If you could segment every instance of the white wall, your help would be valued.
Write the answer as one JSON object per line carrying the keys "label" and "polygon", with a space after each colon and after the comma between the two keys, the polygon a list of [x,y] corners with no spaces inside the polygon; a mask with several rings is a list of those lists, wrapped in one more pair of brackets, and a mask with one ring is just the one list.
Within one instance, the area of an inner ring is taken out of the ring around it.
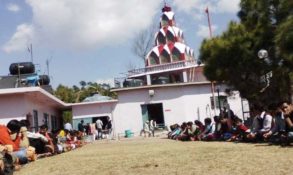
{"label": "white wall", "polygon": [[111,116],[111,114],[115,107],[116,103],[116,102],[114,103],[99,103],[83,105],[76,105],[72,106],[73,119],[84,118],[88,117],[105,116]]}
{"label": "white wall", "polygon": [[[49,116],[48,125],[50,131],[52,128],[51,121],[51,117],[52,115],[58,117],[62,117],[61,113],[57,107],[54,107],[49,105],[45,103],[40,99],[31,98],[31,96],[26,96],[25,101],[25,114],[27,114],[29,113],[33,115],[33,110],[39,111],[38,112],[38,126],[40,126],[44,124],[44,113],[48,114]],[[31,126],[33,126],[33,123],[31,123]],[[25,119],[25,116],[24,117]]]}
{"label": "white wall", "polygon": [[78,124],[80,120],[75,120],[77,119],[81,119],[97,117],[101,117],[108,116],[113,122],[113,128],[115,127],[113,118],[112,113],[117,103],[118,102],[108,102],[106,103],[95,103],[91,104],[75,105],[72,106],[73,124],[73,128],[76,129],[77,129],[77,124]]}
{"label": "white wall", "polygon": [[23,95],[16,95],[10,96],[12,95],[2,95],[0,98],[0,124],[4,124],[6,125],[10,120],[15,119],[20,120],[24,118],[26,114],[24,97]]}
{"label": "white wall", "polygon": [[[172,124],[177,123],[181,124],[182,122],[193,121],[198,119],[202,121],[207,117],[212,117],[216,114],[219,114],[219,110],[214,112],[211,108],[210,97],[212,97],[210,84],[205,85],[200,85],[180,86],[157,88],[151,88],[155,93],[153,97],[149,97],[149,89],[136,89],[128,91],[118,91],[118,99],[119,101],[113,113],[115,120],[116,126],[116,130],[118,133],[122,133],[126,130],[129,129],[136,133],[137,133],[141,130],[143,125],[142,123],[141,104],[159,103],[163,103],[163,110],[165,122],[166,127]],[[241,100],[238,96],[232,99],[228,99],[231,108],[238,116],[242,116],[241,105]],[[225,92],[220,92],[220,95],[225,95]]]}
{"label": "white wall", "polygon": [[10,120],[15,119],[19,120],[24,119],[26,119],[26,115],[29,113],[33,115],[33,110],[37,110],[38,112],[38,124],[39,126],[43,124],[43,114],[45,113],[49,114],[49,127],[51,127],[51,115],[59,116],[60,118],[60,114],[58,109],[59,108],[50,106],[45,103],[43,103],[40,99],[36,98],[31,98],[31,96],[27,96],[23,94],[11,94],[7,95],[1,95],[0,98],[0,124],[4,124],[6,125]]}

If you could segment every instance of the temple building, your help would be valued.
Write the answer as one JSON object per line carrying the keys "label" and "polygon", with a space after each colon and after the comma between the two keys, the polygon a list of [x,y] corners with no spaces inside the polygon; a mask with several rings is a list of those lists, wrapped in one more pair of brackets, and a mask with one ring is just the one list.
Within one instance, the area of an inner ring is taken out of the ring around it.
{"label": "temple building", "polygon": [[[129,130],[134,133],[138,134],[147,120],[155,120],[159,127],[164,128],[168,127],[173,124],[197,120],[203,121],[207,117],[212,117],[219,114],[221,108],[231,108],[237,116],[244,119],[249,115],[248,102],[240,97],[239,92],[233,91],[226,85],[208,81],[203,73],[203,69],[204,65],[194,56],[194,51],[185,43],[183,31],[176,26],[175,15],[171,8],[166,5],[163,8],[158,30],[155,36],[154,47],[147,53],[145,60],[145,67],[137,69],[130,70],[126,73],[126,77],[119,78],[115,78],[115,87],[111,90],[117,93],[119,99],[113,99],[98,95],[88,98],[84,102],[71,104],[65,103],[55,97],[47,91],[42,88],[40,81],[31,75],[27,76],[19,74],[20,65],[16,63],[16,73],[11,77],[2,77],[2,84],[6,87],[0,87],[0,123],[5,124],[12,119],[29,119],[32,125],[30,129],[37,130],[40,125],[47,124],[52,131],[58,129],[63,126],[62,119],[62,111],[67,110],[72,110],[73,118],[73,126],[77,129],[77,124],[83,119],[85,124],[95,122],[98,118],[105,122],[109,117],[112,121],[113,131],[114,136],[120,135]],[[33,69],[29,72],[33,73]]]}
{"label": "temple building", "polygon": [[[148,53],[145,59],[145,67],[137,69],[129,70],[124,78],[115,78],[115,88],[111,90],[117,93],[118,97],[118,101],[109,101],[109,103],[103,103],[104,109],[100,101],[95,104],[87,105],[84,103],[77,104],[72,107],[75,126],[81,119],[93,122],[100,117],[103,119],[108,115],[113,120],[115,128],[114,131],[116,135],[122,133],[126,130],[130,130],[135,133],[139,133],[143,126],[143,123],[148,120],[155,120],[160,127],[167,127],[173,124],[197,120],[203,121],[206,117],[212,117],[219,114],[219,109],[224,107],[230,108],[241,118],[246,117],[248,102],[241,99],[237,91],[230,91],[227,85],[213,83],[207,80],[203,73],[204,64],[195,58],[193,50],[185,43],[184,38],[183,31],[176,26],[175,15],[171,8],[166,5],[162,8],[162,13],[159,25],[160,27],[155,35],[154,47]],[[84,110],[84,114],[79,112]]]}

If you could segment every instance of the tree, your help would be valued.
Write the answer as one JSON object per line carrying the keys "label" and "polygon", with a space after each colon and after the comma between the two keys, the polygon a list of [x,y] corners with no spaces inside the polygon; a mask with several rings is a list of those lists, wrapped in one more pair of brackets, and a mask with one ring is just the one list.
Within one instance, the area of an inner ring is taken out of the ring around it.
{"label": "tree", "polygon": [[134,39],[133,45],[132,48],[133,53],[137,56],[144,61],[145,61],[145,58],[150,50],[151,50],[154,45],[154,38],[155,30],[157,29],[157,25],[156,23],[152,23],[150,27],[145,30],[142,31],[138,33]]}
{"label": "tree", "polygon": [[63,123],[71,123],[72,121],[72,111],[63,111],[62,115],[63,119]]}
{"label": "tree", "polygon": [[[240,91],[241,96],[248,99],[251,102],[258,102],[262,103],[273,102],[277,102],[284,99],[288,99],[289,86],[288,85],[288,69],[284,69],[284,66],[279,66],[282,58],[278,52],[279,45],[276,44],[276,39],[284,37],[281,33],[286,31],[284,30],[289,28],[284,24],[288,23],[288,16],[290,13],[286,12],[287,6],[284,0],[242,0],[240,4],[241,9],[238,14],[241,23],[231,22],[229,25],[227,30],[221,35],[211,39],[203,41],[200,50],[200,55],[199,57],[205,64],[204,72],[207,78],[212,81],[224,82]],[[270,81],[270,85],[264,92],[260,92],[264,84],[260,82],[260,77],[272,69],[274,75]],[[268,63],[257,58],[257,53],[260,49],[267,49],[269,53]],[[281,28],[283,24],[285,27]],[[290,54],[292,56],[292,49]]]}
{"label": "tree", "polygon": [[61,85],[60,84],[54,92],[54,95],[61,100],[68,103],[72,103],[75,102],[76,95],[74,90],[73,89],[66,86]]}
{"label": "tree", "polygon": [[81,87],[81,89],[85,89],[83,88],[88,84],[84,81],[80,81],[80,83],[79,83]]}
{"label": "tree", "polygon": [[86,98],[98,93],[99,94],[106,96],[108,96],[114,98],[114,99],[117,98],[117,94],[115,92],[111,92],[110,85],[108,84],[99,84],[95,82],[89,82],[81,81],[80,84],[83,87],[79,88],[79,87],[75,85],[71,88],[63,85],[59,85],[55,91],[54,90],[54,95],[61,100],[68,103],[76,103],[81,102]]}

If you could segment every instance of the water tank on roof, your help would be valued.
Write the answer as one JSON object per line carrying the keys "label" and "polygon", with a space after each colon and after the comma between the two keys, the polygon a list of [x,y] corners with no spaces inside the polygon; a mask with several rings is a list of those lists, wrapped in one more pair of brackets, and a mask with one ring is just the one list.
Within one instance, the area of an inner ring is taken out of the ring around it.
{"label": "water tank on roof", "polygon": [[26,74],[34,73],[35,71],[35,67],[33,63],[31,62],[20,62],[18,63],[12,63],[9,68],[10,73],[11,75]]}
{"label": "water tank on roof", "polygon": [[40,85],[49,85],[50,81],[50,79],[48,75],[39,75],[39,80],[38,80]]}

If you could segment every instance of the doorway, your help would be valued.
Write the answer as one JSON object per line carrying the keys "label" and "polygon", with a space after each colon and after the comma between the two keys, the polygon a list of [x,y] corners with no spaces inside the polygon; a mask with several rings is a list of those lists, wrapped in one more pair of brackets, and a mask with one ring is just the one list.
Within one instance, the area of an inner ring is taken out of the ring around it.
{"label": "doorway", "polygon": [[165,125],[163,109],[163,104],[161,103],[157,103],[153,104],[145,104],[141,105],[142,113],[142,119],[144,124],[147,120],[152,120],[156,121],[158,127],[164,127]]}

